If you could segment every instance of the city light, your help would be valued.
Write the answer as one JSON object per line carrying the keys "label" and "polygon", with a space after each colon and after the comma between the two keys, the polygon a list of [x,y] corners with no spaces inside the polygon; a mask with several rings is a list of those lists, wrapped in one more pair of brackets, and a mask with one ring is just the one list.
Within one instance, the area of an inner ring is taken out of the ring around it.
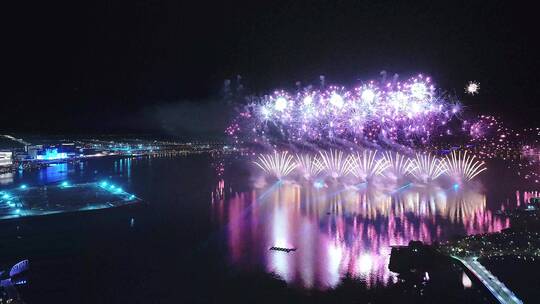
{"label": "city light", "polygon": [[37,155],[37,159],[40,160],[55,160],[64,159],[68,158],[67,153],[63,152],[58,152],[58,149],[56,148],[52,148],[50,149],[46,149],[44,155]]}

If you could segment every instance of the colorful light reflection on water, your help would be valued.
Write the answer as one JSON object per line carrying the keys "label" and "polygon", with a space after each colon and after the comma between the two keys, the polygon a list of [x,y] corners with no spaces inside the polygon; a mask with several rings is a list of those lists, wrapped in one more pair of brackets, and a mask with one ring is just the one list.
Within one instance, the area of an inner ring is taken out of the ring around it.
{"label": "colorful light reflection on water", "polygon": [[[391,245],[407,245],[410,240],[419,240],[430,243],[447,240],[453,236],[498,231],[509,226],[508,220],[497,216],[486,206],[486,195],[472,189],[452,189],[407,187],[390,193],[367,186],[361,189],[339,185],[319,189],[308,185],[279,183],[249,192],[235,193],[229,198],[223,199],[224,182],[222,180],[215,192],[219,194],[212,204],[215,218],[226,227],[227,246],[231,263],[237,267],[262,268],[267,272],[274,273],[291,285],[323,289],[335,287],[345,275],[363,280],[368,288],[377,285],[387,285],[397,281],[397,275],[388,269]],[[294,252],[289,253],[268,250],[272,246],[296,248]]]}

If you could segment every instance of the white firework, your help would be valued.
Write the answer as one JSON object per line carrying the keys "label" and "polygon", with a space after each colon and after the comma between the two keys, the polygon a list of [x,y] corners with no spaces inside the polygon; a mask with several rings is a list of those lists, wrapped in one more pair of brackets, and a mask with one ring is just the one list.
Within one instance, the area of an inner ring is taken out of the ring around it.
{"label": "white firework", "polygon": [[479,174],[487,169],[483,161],[475,160],[476,156],[471,156],[465,151],[462,155],[461,151],[454,151],[450,155],[446,155],[446,157],[443,163],[447,174],[452,178],[457,181],[470,181]]}
{"label": "white firework", "polygon": [[325,151],[319,151],[320,156],[321,160],[322,169],[325,173],[333,178],[338,178],[347,175],[348,171],[348,165],[347,158],[342,151],[330,150],[329,152]]}
{"label": "white firework", "polygon": [[433,180],[437,178],[445,172],[445,167],[442,161],[437,158],[430,153],[428,154],[423,154],[417,153],[415,157],[412,161],[412,166],[410,172],[414,177],[420,181],[424,182],[428,182]]}
{"label": "white firework", "polygon": [[409,174],[412,169],[413,169],[414,165],[412,160],[406,156],[402,155],[397,152],[393,153],[389,151],[385,151],[384,157],[389,164],[388,170],[393,174],[395,178],[401,178]]}
{"label": "white firework", "polygon": [[349,172],[351,173],[356,177],[365,180],[373,177],[377,175],[383,175],[384,170],[388,168],[390,164],[384,157],[379,159],[378,160],[376,156],[378,151],[364,150],[361,155],[359,152],[355,154],[349,156],[348,160]]}
{"label": "white firework", "polygon": [[303,177],[309,180],[310,179],[317,176],[322,170],[322,165],[320,160],[317,156],[313,156],[309,154],[296,154],[296,158],[297,168],[301,173]]}
{"label": "white firework", "polygon": [[478,94],[480,89],[480,85],[479,83],[474,81],[470,81],[465,88],[465,92],[470,95],[474,95]]}
{"label": "white firework", "polygon": [[255,164],[262,169],[265,173],[270,174],[280,179],[287,176],[289,174],[295,169],[297,165],[294,161],[293,155],[289,155],[287,151],[281,152],[276,151],[272,154],[261,154],[258,156],[258,160],[254,161]]}

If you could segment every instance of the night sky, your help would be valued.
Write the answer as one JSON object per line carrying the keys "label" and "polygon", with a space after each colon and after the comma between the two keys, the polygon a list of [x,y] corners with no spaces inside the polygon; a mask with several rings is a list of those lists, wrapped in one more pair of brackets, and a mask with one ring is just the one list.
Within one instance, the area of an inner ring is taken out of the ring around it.
{"label": "night sky", "polygon": [[[317,83],[319,75],[325,75],[328,83],[352,84],[359,79],[377,78],[381,70],[399,74],[404,78],[422,72],[431,75],[439,86],[463,98],[463,103],[473,111],[501,114],[510,123],[536,126],[540,88],[538,81],[540,62],[535,44],[538,36],[536,10],[508,1],[451,1],[435,4],[430,1],[403,1],[399,4],[381,1],[251,1],[246,3],[213,1],[95,1],[84,4],[73,1],[63,3],[43,1],[32,4],[26,2],[4,7],[4,31],[2,47],[5,51],[3,68],[4,82],[0,128],[11,132],[62,133],[164,132],[187,137],[218,132],[222,126],[213,117],[220,114],[219,95],[224,79],[241,75],[249,92],[264,93],[277,87],[292,88],[297,80],[305,84]],[[463,88],[470,79],[481,82],[480,96],[464,96]]]}

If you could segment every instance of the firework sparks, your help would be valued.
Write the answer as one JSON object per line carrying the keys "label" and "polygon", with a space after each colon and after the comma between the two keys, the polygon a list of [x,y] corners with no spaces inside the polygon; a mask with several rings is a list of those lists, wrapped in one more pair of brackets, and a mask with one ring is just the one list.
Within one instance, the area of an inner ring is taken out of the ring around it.
{"label": "firework sparks", "polygon": [[457,181],[467,181],[471,180],[479,174],[487,169],[484,162],[476,160],[476,156],[472,156],[468,155],[466,150],[463,154],[460,152],[452,151],[449,157],[448,154],[443,162],[446,173],[452,178]]}
{"label": "firework sparks", "polygon": [[444,173],[445,173],[445,168],[442,161],[436,157],[429,153],[425,154],[417,153],[415,157],[412,161],[412,170],[409,171],[415,178],[423,182],[428,182],[436,179]]}
{"label": "firework sparks", "polygon": [[295,169],[297,165],[294,161],[293,155],[289,155],[287,151],[283,152],[278,152],[276,151],[272,154],[262,154],[258,156],[258,160],[254,161],[255,164],[262,169],[265,173],[270,174],[280,179],[288,175]]}
{"label": "firework sparks", "polygon": [[280,90],[266,96],[251,98],[252,102],[243,108],[239,115],[226,131],[238,142],[246,140],[258,143],[266,143],[281,140],[289,142],[303,142],[344,141],[358,143],[363,141],[372,142],[391,142],[410,145],[416,144],[424,144],[437,135],[447,134],[449,122],[460,112],[461,107],[457,104],[450,102],[443,96],[438,93],[430,78],[422,74],[404,81],[381,82],[371,81],[350,89],[340,86],[330,86],[324,89],[303,88],[294,93]]}
{"label": "firework sparks", "polygon": [[389,151],[385,151],[384,157],[389,164],[388,169],[392,174],[396,178],[400,178],[405,176],[409,174],[413,167],[413,162],[407,157],[398,153],[393,153]]}
{"label": "firework sparks", "polygon": [[347,158],[342,151],[334,150],[330,150],[329,152],[325,151],[319,151],[321,159],[322,169],[326,174],[335,179],[347,175],[349,170]]}
{"label": "firework sparks", "polygon": [[469,143],[477,148],[477,153],[478,157],[483,159],[488,158],[494,158],[500,156],[505,160],[505,154],[510,155],[514,150],[516,146],[521,140],[520,132],[515,131],[507,127],[498,119],[493,116],[487,115],[480,115],[479,117],[472,121],[468,129],[470,138]]}
{"label": "firework sparks", "polygon": [[377,175],[383,175],[384,170],[386,170],[390,165],[388,161],[384,158],[376,159],[377,151],[364,150],[361,155],[358,151],[356,154],[350,155],[348,160],[349,172],[353,174],[356,177],[364,181],[373,177]]}
{"label": "firework sparks", "polygon": [[296,154],[297,170],[299,170],[304,178],[309,180],[310,179],[317,176],[322,170],[322,166],[321,162],[317,156],[313,156],[309,154]]}
{"label": "firework sparks", "polygon": [[465,88],[465,92],[470,95],[474,95],[478,94],[480,89],[480,85],[479,83],[474,81],[470,81],[466,86]]}

